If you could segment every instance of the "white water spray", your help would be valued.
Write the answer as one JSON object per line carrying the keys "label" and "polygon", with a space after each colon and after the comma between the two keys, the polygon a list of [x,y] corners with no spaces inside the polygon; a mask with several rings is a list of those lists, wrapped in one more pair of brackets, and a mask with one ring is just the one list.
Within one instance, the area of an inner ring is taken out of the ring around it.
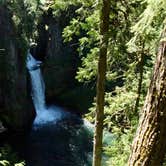
{"label": "white water spray", "polygon": [[51,122],[55,122],[61,119],[64,114],[64,113],[60,108],[55,106],[51,106],[47,108],[45,101],[45,86],[43,78],[41,72],[40,67],[41,61],[38,61],[28,52],[26,65],[29,71],[30,77],[31,77],[32,95],[33,102],[37,115],[35,120],[34,123],[35,124],[39,125],[44,124]]}

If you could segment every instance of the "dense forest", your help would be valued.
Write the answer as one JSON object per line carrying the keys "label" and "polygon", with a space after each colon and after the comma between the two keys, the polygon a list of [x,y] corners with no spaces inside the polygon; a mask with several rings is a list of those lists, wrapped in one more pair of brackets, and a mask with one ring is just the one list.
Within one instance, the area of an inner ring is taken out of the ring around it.
{"label": "dense forest", "polygon": [[108,166],[166,166],[166,105],[166,0],[80,0],[0,0],[0,166]]}

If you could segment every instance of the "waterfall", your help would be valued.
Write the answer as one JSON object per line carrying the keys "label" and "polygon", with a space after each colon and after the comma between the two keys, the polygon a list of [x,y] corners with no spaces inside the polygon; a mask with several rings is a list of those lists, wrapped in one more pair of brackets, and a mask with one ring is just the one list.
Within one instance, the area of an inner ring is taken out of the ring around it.
{"label": "waterfall", "polygon": [[40,111],[44,111],[46,109],[45,102],[45,87],[43,78],[41,73],[40,66],[41,62],[40,61],[36,61],[30,53],[28,53],[27,60],[27,67],[29,71],[31,79],[32,89],[32,97],[37,114],[39,114]]}
{"label": "waterfall", "polygon": [[28,51],[27,57],[26,66],[29,72],[31,80],[31,84],[32,90],[31,94],[33,102],[36,112],[37,115],[35,120],[34,123],[35,124],[43,124],[51,122],[53,122],[55,123],[56,121],[61,119],[64,113],[60,108],[55,106],[51,106],[47,107],[46,105],[45,98],[45,84],[42,75],[41,71],[40,66],[42,62],[41,61],[37,61]]}

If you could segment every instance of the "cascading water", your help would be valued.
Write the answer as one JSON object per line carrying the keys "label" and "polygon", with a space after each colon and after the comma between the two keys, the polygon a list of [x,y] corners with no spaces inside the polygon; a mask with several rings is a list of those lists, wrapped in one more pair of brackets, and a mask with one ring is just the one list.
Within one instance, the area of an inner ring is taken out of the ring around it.
{"label": "cascading water", "polygon": [[46,109],[45,106],[45,88],[44,81],[41,74],[40,66],[41,62],[40,61],[36,61],[30,53],[28,53],[27,60],[27,67],[29,71],[31,77],[32,89],[32,100],[33,98],[35,108],[37,112],[38,115],[40,110],[41,111],[42,111]]}
{"label": "cascading water", "polygon": [[41,61],[37,61],[30,53],[28,50],[27,60],[26,65],[29,71],[30,77],[31,77],[32,95],[33,102],[37,115],[35,120],[34,123],[35,124],[39,125],[51,122],[56,122],[56,121],[61,119],[64,114],[64,112],[59,108],[55,106],[53,106],[47,107],[45,101],[45,86],[41,71],[40,69]]}

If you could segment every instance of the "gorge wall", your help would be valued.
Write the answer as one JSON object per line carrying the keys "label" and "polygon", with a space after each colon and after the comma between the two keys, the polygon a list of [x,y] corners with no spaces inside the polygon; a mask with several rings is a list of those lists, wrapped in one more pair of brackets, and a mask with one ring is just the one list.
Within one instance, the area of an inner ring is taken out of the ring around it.
{"label": "gorge wall", "polygon": [[14,130],[24,130],[31,126],[32,121],[34,116],[34,112],[32,108],[32,105],[30,101],[30,97],[28,97],[27,88],[27,77],[25,63],[25,56],[23,53],[21,48],[19,48],[18,40],[17,40],[19,37],[16,33],[14,24],[12,20],[12,14],[6,5],[0,5],[0,61],[0,117],[1,119],[8,128]]}
{"label": "gorge wall", "polygon": [[78,40],[76,38],[70,42],[64,43],[62,35],[63,30],[69,23],[74,14],[75,7],[72,7],[67,10],[69,11],[61,12],[58,16],[54,16],[52,10],[48,8],[48,11],[44,12],[42,16],[38,25],[39,38],[38,38],[37,43],[36,54],[37,58],[43,60],[43,73],[46,86],[46,96],[48,101],[57,102],[65,106],[70,107],[76,111],[74,112],[81,113],[87,111],[89,107],[92,102],[94,94],[94,90],[91,90],[89,87],[79,83],[75,78],[77,69],[81,62],[80,58],[77,51]]}
{"label": "gorge wall", "polygon": [[[76,49],[73,45],[73,43],[65,43],[63,42],[62,33],[63,29],[69,22],[72,15],[72,12],[71,12],[67,14],[65,12],[61,14],[58,16],[53,16],[51,9],[44,13],[38,26],[39,35],[37,51],[37,55],[41,57],[44,57],[44,63],[43,70],[46,86],[46,92],[48,97],[60,95],[62,93],[67,89],[68,89],[75,85],[76,82],[75,79],[76,72],[79,60]],[[45,55],[42,54],[44,53]]]}

